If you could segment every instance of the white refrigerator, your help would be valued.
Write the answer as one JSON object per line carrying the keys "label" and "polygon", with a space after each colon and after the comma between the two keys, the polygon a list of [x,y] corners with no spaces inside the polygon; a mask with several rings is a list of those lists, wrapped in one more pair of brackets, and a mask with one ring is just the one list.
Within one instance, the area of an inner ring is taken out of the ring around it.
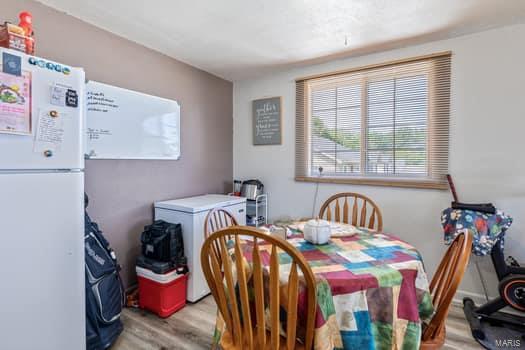
{"label": "white refrigerator", "polygon": [[84,223],[83,211],[84,167],[82,132],[84,120],[84,95],[85,75],[83,70],[0,48],[0,169],[0,304],[0,348],[14,350],[32,350],[85,349],[85,336],[84,247],[83,243]]}

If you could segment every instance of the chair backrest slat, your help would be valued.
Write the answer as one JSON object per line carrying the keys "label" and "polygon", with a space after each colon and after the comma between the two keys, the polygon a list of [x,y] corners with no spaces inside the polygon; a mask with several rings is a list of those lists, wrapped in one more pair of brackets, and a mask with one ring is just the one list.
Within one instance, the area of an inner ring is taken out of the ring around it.
{"label": "chair backrest slat", "polygon": [[470,256],[472,247],[472,236],[467,232],[461,232],[455,239],[447,250],[430,284],[430,291],[435,310],[435,314],[423,332],[422,341],[430,341],[439,337],[444,330],[445,322],[451,303],[466,270]]}
{"label": "chair backrest slat", "polygon": [[347,224],[348,224],[349,216],[349,212],[348,199],[346,196],[345,199],[343,209],[343,222]]}
{"label": "chair backrest slat", "polygon": [[295,347],[296,332],[297,322],[297,313],[298,293],[299,283],[298,278],[297,267],[294,261],[291,266],[290,274],[288,284],[288,288],[287,295],[288,299],[287,308],[287,350],[293,350]]}
{"label": "chair backrest slat", "polygon": [[254,240],[253,256],[252,260],[253,266],[253,280],[255,300],[256,317],[257,331],[257,336],[258,342],[257,342],[261,349],[264,349],[266,345],[266,334],[265,315],[264,296],[263,273],[263,269],[260,255],[258,239],[256,237]]}
{"label": "chair backrest slat", "polygon": [[[335,202],[335,216],[334,221],[340,222],[342,217],[342,222],[346,223],[350,223],[355,226],[366,227],[381,232],[383,228],[382,216],[379,208],[374,201],[363,195],[356,193],[347,192],[345,193],[339,193],[332,196],[325,201],[321,207],[319,213],[319,218],[324,218],[329,221],[332,221],[332,212],[331,207],[333,202]],[[349,219],[350,216],[348,198],[353,199],[351,218],[351,223]],[[342,215],[340,214],[339,198],[344,198],[343,211]],[[370,206],[371,215],[367,218],[368,211]],[[362,206],[360,207],[360,201],[362,201]]]}
{"label": "chair backrest slat", "polygon": [[[301,253],[285,240],[245,226],[233,226],[213,233],[205,240],[201,253],[201,263],[205,277],[224,320],[232,341],[236,347],[244,349],[263,349],[268,346],[273,349],[279,349],[281,325],[280,311],[283,307],[287,312],[286,333],[286,348],[290,350],[296,347],[297,338],[298,304],[303,298],[299,298],[299,292],[303,290],[306,294],[306,311],[305,330],[304,349],[312,350],[316,307],[316,297],[315,278],[311,269]],[[289,275],[280,275],[280,256],[284,252],[291,258]],[[215,242],[219,242],[220,250],[220,260],[212,253]],[[267,265],[263,264],[261,249],[270,253]],[[251,236],[253,244],[241,241],[245,236]],[[282,280],[287,277],[289,282],[285,285],[281,285]],[[227,244],[227,239],[234,243],[234,248]],[[252,248],[250,265],[246,259],[250,254]],[[268,270],[268,277],[265,282],[265,270]],[[269,306],[269,312],[266,316],[266,306]],[[266,323],[270,327],[267,333]],[[265,338],[269,332],[269,341]],[[253,287],[253,293],[248,289]],[[264,248],[260,243],[264,241]],[[265,305],[265,299],[269,304]]]}
{"label": "chair backrest slat", "polygon": [[232,263],[230,259],[227,247],[225,242],[225,238],[221,237],[220,241],[221,251],[221,260],[223,265],[224,277],[227,286],[229,305],[229,309],[232,317],[233,325],[231,331],[233,340],[236,345],[241,346],[242,344],[242,334],[241,327],[240,318],[238,310],[238,303],[236,294],[235,289],[235,284],[233,278],[232,267]]}
{"label": "chair backrest slat", "polygon": [[215,219],[217,228],[219,229],[219,228],[224,226],[224,222],[223,224],[222,219],[220,213],[217,211],[215,211],[214,214]]}
{"label": "chair backrest slat", "polygon": [[357,226],[358,212],[358,204],[357,197],[354,196],[354,202],[352,212],[352,225]]}
{"label": "chair backrest slat", "polygon": [[277,246],[273,245],[272,247],[270,261],[270,278],[269,282],[270,296],[270,312],[272,316],[271,325],[271,343],[272,349],[279,349],[280,325],[280,294],[279,267],[279,260],[277,252]]}
{"label": "chair backrest slat", "polygon": [[[237,281],[241,304],[242,314],[242,323],[244,328],[243,331],[246,335],[245,340],[246,340],[248,349],[253,350],[254,345],[253,342],[252,326],[250,309],[249,300],[247,280],[246,273],[244,267],[244,259],[236,259]],[[235,236],[235,256],[243,256],[241,248],[240,240],[239,236]]]}
{"label": "chair backrest slat", "polygon": [[[376,210],[377,209],[373,208],[372,213],[370,217],[368,227],[372,227],[371,228],[375,227],[375,222]],[[378,231],[382,231],[380,230],[378,229]]]}
{"label": "chair backrest slat", "polygon": [[366,223],[367,211],[367,206],[366,201],[363,201],[363,203],[360,216],[360,221],[359,226],[361,227],[365,227]]}
{"label": "chair backrest slat", "polygon": [[213,214],[211,214],[213,217],[214,229],[216,232],[216,230],[220,229],[221,226],[218,220],[217,212],[215,211],[210,212]]}
{"label": "chair backrest slat", "polygon": [[[215,279],[214,282],[214,288],[210,288],[212,294],[217,303],[219,309],[221,314],[225,315],[224,320],[228,328],[229,329],[233,329],[233,321],[228,311],[227,299],[224,288],[222,288],[222,280]],[[214,275],[218,275],[222,274],[220,263],[220,258],[214,255],[215,249],[211,249],[210,256],[211,268]],[[214,242],[214,243],[218,245],[218,242]]]}
{"label": "chair backrest slat", "polygon": [[328,221],[331,221],[331,210],[330,206],[327,206],[326,211],[326,216]]}

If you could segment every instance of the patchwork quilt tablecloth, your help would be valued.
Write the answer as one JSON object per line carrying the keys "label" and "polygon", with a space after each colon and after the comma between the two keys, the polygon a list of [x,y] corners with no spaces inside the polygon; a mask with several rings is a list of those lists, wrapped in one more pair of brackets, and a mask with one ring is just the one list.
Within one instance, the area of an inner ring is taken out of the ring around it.
{"label": "patchwork quilt tablecloth", "polygon": [[[298,249],[309,263],[317,279],[317,313],[314,338],[314,350],[341,349],[419,349],[423,322],[431,317],[434,312],[429,291],[428,281],[420,255],[413,247],[392,235],[354,228],[348,225],[349,235],[344,235],[344,225],[339,228],[328,244],[322,245],[315,245],[305,241],[301,231],[302,223],[290,225],[293,235],[287,240]],[[286,279],[286,273],[290,268],[290,257],[282,251],[280,257],[281,284]],[[220,348],[219,343],[224,327],[224,323],[219,316],[214,339],[215,348]],[[261,244],[260,249],[263,263],[269,264],[269,251]],[[305,305],[298,304],[299,321],[305,309]],[[246,252],[251,249],[251,243],[245,243]],[[245,253],[246,260],[250,263],[251,254]],[[286,313],[281,311],[283,323],[285,323]]]}
{"label": "patchwork quilt tablecloth", "polygon": [[472,251],[475,255],[482,256],[490,254],[493,247],[500,238],[503,239],[505,233],[512,223],[512,218],[498,209],[495,214],[490,214],[468,210],[446,208],[442,214],[442,224],[444,232],[444,236],[445,244],[450,244],[460,232],[466,229],[473,235],[473,246]]}

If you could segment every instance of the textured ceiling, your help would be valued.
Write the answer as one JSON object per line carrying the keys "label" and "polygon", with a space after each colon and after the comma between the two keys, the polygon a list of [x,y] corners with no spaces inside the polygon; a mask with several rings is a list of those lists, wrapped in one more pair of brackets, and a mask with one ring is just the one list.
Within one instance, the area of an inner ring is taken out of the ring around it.
{"label": "textured ceiling", "polygon": [[294,65],[318,62],[332,58],[359,54],[460,35],[515,23],[525,22],[525,0],[257,0],[194,0],[190,1],[172,0],[39,0],[40,2],[104,29],[229,80],[239,80],[256,76]]}

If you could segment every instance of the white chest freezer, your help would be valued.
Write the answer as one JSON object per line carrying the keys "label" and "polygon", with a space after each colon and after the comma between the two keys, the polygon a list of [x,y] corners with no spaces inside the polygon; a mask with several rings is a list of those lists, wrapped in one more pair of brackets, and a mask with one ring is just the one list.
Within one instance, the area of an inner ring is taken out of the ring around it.
{"label": "white chest freezer", "polygon": [[204,240],[204,225],[207,214],[214,208],[223,208],[231,212],[241,226],[246,224],[246,198],[223,195],[211,194],[199,196],[165,201],[155,203],[155,220],[163,220],[167,222],[181,224],[184,243],[184,251],[188,260],[189,274],[187,296],[187,300],[194,303],[210,293],[200,263],[200,253]]}

